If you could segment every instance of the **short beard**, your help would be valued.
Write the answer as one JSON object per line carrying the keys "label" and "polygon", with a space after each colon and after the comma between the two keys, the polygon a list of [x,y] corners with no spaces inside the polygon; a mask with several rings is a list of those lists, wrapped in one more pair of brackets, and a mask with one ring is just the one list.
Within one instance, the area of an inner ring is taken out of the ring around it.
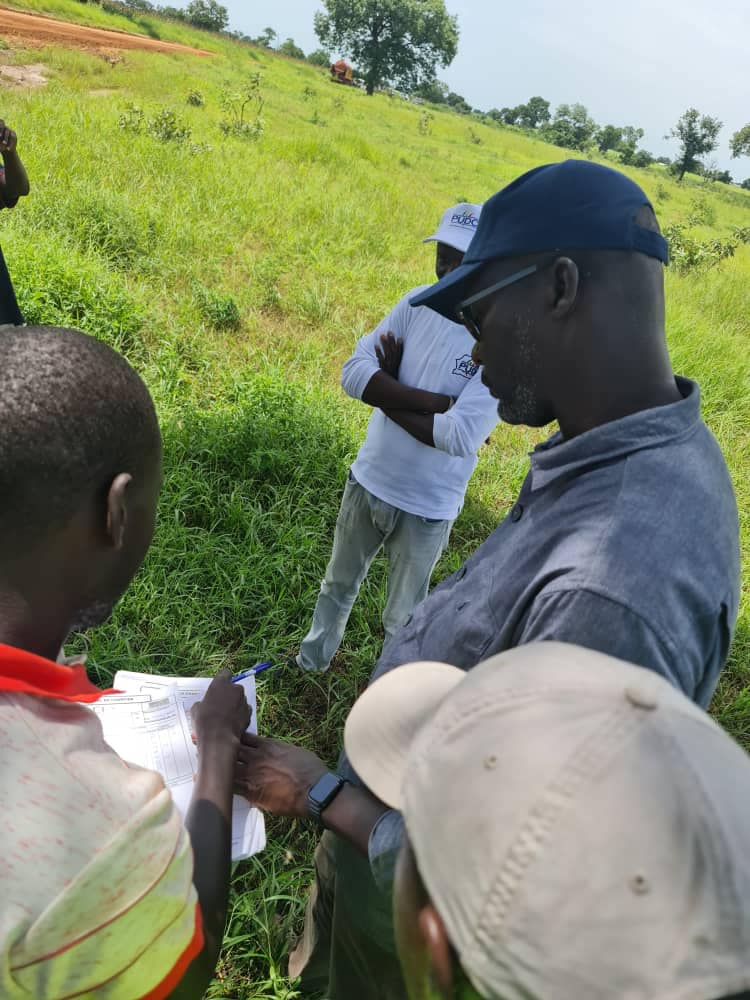
{"label": "short beard", "polygon": [[551,422],[554,418],[551,408],[541,400],[537,380],[537,374],[540,367],[539,349],[531,334],[531,326],[529,318],[516,317],[517,329],[516,336],[519,364],[519,368],[525,372],[525,380],[517,381],[507,396],[498,400],[498,412],[500,419],[509,424],[533,427],[541,427]]}
{"label": "short beard", "polygon": [[102,625],[111,615],[113,608],[113,602],[96,601],[84,609],[78,611],[73,621],[70,631],[77,633],[84,632]]}
{"label": "short beard", "polygon": [[542,427],[556,419],[549,408],[540,401],[533,387],[517,385],[510,398],[503,398],[498,401],[498,415],[503,422],[513,425],[521,425],[531,427]]}

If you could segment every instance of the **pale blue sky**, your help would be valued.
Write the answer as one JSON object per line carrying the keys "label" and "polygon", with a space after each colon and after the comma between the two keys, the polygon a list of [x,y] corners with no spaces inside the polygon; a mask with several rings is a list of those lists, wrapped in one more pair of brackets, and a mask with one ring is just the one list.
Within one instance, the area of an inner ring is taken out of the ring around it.
{"label": "pale blue sky", "polygon": [[[461,32],[458,55],[451,66],[437,75],[474,105],[485,110],[519,103],[538,93],[553,104],[582,101],[599,124],[631,124],[645,128],[644,146],[656,154],[674,155],[678,144],[662,138],[685,109],[691,105],[724,121],[719,148],[711,157],[738,180],[750,177],[750,157],[732,161],[728,149],[729,135],[750,121],[750,72],[747,54],[750,35],[750,3],[746,0],[584,0],[565,5],[557,0],[524,0],[514,3],[491,0],[445,0],[449,11],[458,15]],[[276,0],[271,5],[250,4],[245,0],[221,0],[229,8],[232,27],[256,36],[267,25],[274,28],[282,40],[290,35],[307,52],[319,46],[313,30],[313,14],[321,5],[315,0]]]}

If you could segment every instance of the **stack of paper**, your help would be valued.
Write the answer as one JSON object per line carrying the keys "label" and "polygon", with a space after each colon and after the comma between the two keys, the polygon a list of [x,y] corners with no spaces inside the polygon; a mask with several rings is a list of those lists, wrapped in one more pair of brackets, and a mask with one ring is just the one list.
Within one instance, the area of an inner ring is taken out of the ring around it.
{"label": "stack of paper", "polygon": [[[101,720],[105,741],[126,761],[159,772],[163,778],[183,816],[188,812],[198,765],[197,751],[193,742],[190,718],[192,705],[203,698],[211,680],[207,678],[183,678],[119,671],[115,676],[113,686],[125,693],[104,697],[91,706]],[[235,796],[233,804],[232,843],[232,861],[251,856],[264,848],[266,841],[263,815],[242,799]],[[256,693],[254,675],[239,681],[253,710],[249,731],[257,733]]]}

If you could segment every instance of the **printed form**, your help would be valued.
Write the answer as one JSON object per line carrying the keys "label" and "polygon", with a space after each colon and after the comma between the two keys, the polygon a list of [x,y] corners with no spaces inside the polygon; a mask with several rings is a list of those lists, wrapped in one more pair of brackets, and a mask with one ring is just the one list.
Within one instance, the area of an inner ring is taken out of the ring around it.
{"label": "printed form", "polygon": [[[198,754],[192,738],[191,707],[203,698],[210,683],[210,678],[182,678],[118,671],[112,684],[124,694],[106,696],[91,706],[101,720],[105,740],[122,758],[133,764],[160,772],[180,812],[185,816],[189,806],[198,765]],[[266,843],[264,815],[236,795],[233,802],[232,843],[232,861],[251,856],[264,848]],[[252,710],[252,718],[248,731],[257,732],[257,713],[255,679],[252,675],[240,681]]]}

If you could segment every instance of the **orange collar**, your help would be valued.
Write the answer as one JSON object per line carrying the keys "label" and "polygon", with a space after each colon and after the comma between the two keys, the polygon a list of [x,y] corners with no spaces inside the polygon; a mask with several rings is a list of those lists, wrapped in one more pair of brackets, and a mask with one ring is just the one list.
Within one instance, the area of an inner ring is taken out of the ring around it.
{"label": "orange collar", "polygon": [[17,648],[0,643],[0,691],[6,691],[31,694],[36,696],[71,702],[92,703],[104,695],[113,693],[113,689],[101,690],[90,682],[83,665],[66,666]]}

